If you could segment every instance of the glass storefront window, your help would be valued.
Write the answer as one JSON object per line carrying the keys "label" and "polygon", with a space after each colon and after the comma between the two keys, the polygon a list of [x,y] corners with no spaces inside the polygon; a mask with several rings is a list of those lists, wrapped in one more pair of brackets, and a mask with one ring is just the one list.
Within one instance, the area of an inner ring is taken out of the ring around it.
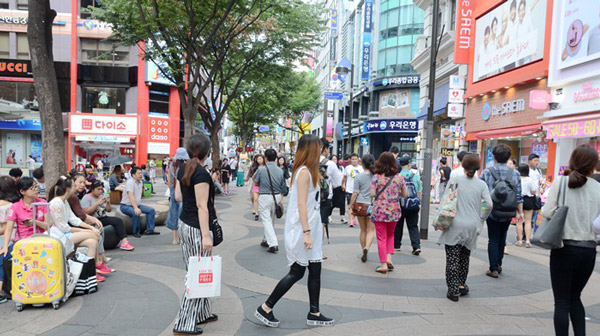
{"label": "glass storefront window", "polygon": [[105,114],[125,114],[126,92],[125,88],[88,87],[87,87],[82,88],[84,92],[83,112]]}
{"label": "glass storefront window", "polygon": [[123,46],[117,41],[93,39],[88,39],[82,38],[81,41],[82,64],[89,65],[120,66],[129,66],[129,54],[130,48],[127,46]]}
{"label": "glass storefront window", "polygon": [[9,0],[0,0],[0,9],[9,9]]}
{"label": "glass storefront window", "polygon": [[0,32],[0,58],[6,58],[4,59],[10,58],[10,52],[9,33],[7,32]]}
{"label": "glass storefront window", "polygon": [[17,9],[20,10],[27,10],[28,8],[28,1],[30,0],[17,0]]}
{"label": "glass storefront window", "polygon": [[485,140],[484,167],[488,167],[493,164],[493,159],[492,150],[495,145],[500,144],[504,144],[510,147],[512,152],[512,157],[517,160],[517,164],[527,164],[529,155],[533,153],[538,155],[540,158],[539,168],[545,176],[548,163],[548,149],[547,140],[542,137],[537,137],[529,136],[527,137],[517,137],[494,140]]}
{"label": "glass storefront window", "polygon": [[0,82],[0,113],[11,113],[13,114],[21,112],[22,113],[34,111],[39,111],[39,107],[33,83],[15,82]]}
{"label": "glass storefront window", "polygon": [[28,43],[27,34],[25,33],[17,33],[17,59],[29,59],[29,47]]}

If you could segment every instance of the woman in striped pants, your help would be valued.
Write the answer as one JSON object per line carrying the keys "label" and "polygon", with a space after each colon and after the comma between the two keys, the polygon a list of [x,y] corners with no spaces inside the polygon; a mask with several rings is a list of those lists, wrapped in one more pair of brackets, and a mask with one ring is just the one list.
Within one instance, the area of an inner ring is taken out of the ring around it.
{"label": "woman in striped pants", "polygon": [[[209,218],[213,218],[217,215],[213,204],[214,194],[214,186],[209,172],[202,165],[208,155],[211,144],[209,139],[204,135],[194,135],[189,139],[186,149],[191,159],[185,164],[184,169],[178,170],[175,196],[176,200],[182,202],[182,208],[179,223],[179,238],[183,254],[183,258],[187,269],[189,258],[193,256],[204,255],[210,255],[212,247],[212,240],[209,229]],[[203,333],[198,324],[217,321],[217,315],[210,313],[211,305],[207,298],[192,299],[184,292],[179,312],[173,330],[173,335],[198,335]]]}

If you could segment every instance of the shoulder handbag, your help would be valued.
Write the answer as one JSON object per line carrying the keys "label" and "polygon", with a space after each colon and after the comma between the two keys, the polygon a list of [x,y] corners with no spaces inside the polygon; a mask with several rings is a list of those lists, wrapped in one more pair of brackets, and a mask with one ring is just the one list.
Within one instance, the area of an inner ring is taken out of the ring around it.
{"label": "shoulder handbag", "polygon": [[547,249],[558,249],[563,247],[563,236],[564,228],[569,208],[565,204],[567,189],[566,185],[568,177],[561,177],[558,194],[559,205],[551,218],[545,218],[531,239],[531,243],[537,246]]}
{"label": "shoulder handbag", "polygon": [[372,199],[371,204],[367,210],[367,212],[369,215],[373,212],[372,211],[374,204],[379,197],[387,188],[391,183],[396,176],[397,175],[390,177],[388,181],[384,187],[379,191],[377,192],[375,197]]}
{"label": "shoulder handbag", "polygon": [[214,215],[209,214],[209,230],[210,230],[212,234],[213,246],[218,246],[223,240],[223,231],[218,221],[218,218],[216,214],[216,210],[214,200],[214,191],[211,196],[213,211]]}
{"label": "shoulder handbag", "polygon": [[264,167],[267,171],[270,185],[271,193],[272,196],[274,201],[276,218],[282,218],[284,210],[282,205],[281,202],[277,202],[275,195],[275,194],[272,181],[270,172],[267,166]]}

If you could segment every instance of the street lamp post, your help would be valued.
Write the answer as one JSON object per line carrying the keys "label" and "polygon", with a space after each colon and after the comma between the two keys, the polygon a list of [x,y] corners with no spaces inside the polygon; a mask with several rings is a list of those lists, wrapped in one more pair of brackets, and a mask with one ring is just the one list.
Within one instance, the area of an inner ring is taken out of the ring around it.
{"label": "street lamp post", "polygon": [[350,68],[346,67],[336,67],[336,73],[339,75],[350,75],[349,111],[347,123],[348,127],[348,139],[346,144],[346,148],[344,148],[344,153],[346,153],[347,149],[351,147],[351,130],[352,126],[353,104],[353,64],[351,64]]}
{"label": "street lamp post", "polygon": [[423,189],[422,195],[423,199],[421,212],[420,235],[422,239],[428,239],[428,231],[431,193],[432,163],[433,131],[434,122],[433,118],[436,72],[437,45],[438,29],[438,24],[439,0],[433,0],[432,17],[432,30],[431,39],[430,62],[429,91],[429,106],[425,128],[425,132],[426,140],[424,154]]}

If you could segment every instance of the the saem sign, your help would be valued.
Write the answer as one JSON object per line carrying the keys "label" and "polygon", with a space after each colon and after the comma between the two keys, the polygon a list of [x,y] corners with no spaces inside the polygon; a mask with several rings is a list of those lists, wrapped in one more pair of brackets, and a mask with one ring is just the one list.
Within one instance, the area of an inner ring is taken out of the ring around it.
{"label": "the saem sign", "polygon": [[71,114],[70,119],[70,131],[74,134],[86,134],[109,135],[124,135],[137,136],[137,116],[120,116],[116,115],[112,116],[104,116],[89,114]]}
{"label": "the saem sign", "polygon": [[473,35],[473,12],[474,0],[457,0],[456,16],[457,14],[456,23],[456,33],[454,53],[454,64],[468,64],[469,58],[469,52],[473,45],[474,36]]}

